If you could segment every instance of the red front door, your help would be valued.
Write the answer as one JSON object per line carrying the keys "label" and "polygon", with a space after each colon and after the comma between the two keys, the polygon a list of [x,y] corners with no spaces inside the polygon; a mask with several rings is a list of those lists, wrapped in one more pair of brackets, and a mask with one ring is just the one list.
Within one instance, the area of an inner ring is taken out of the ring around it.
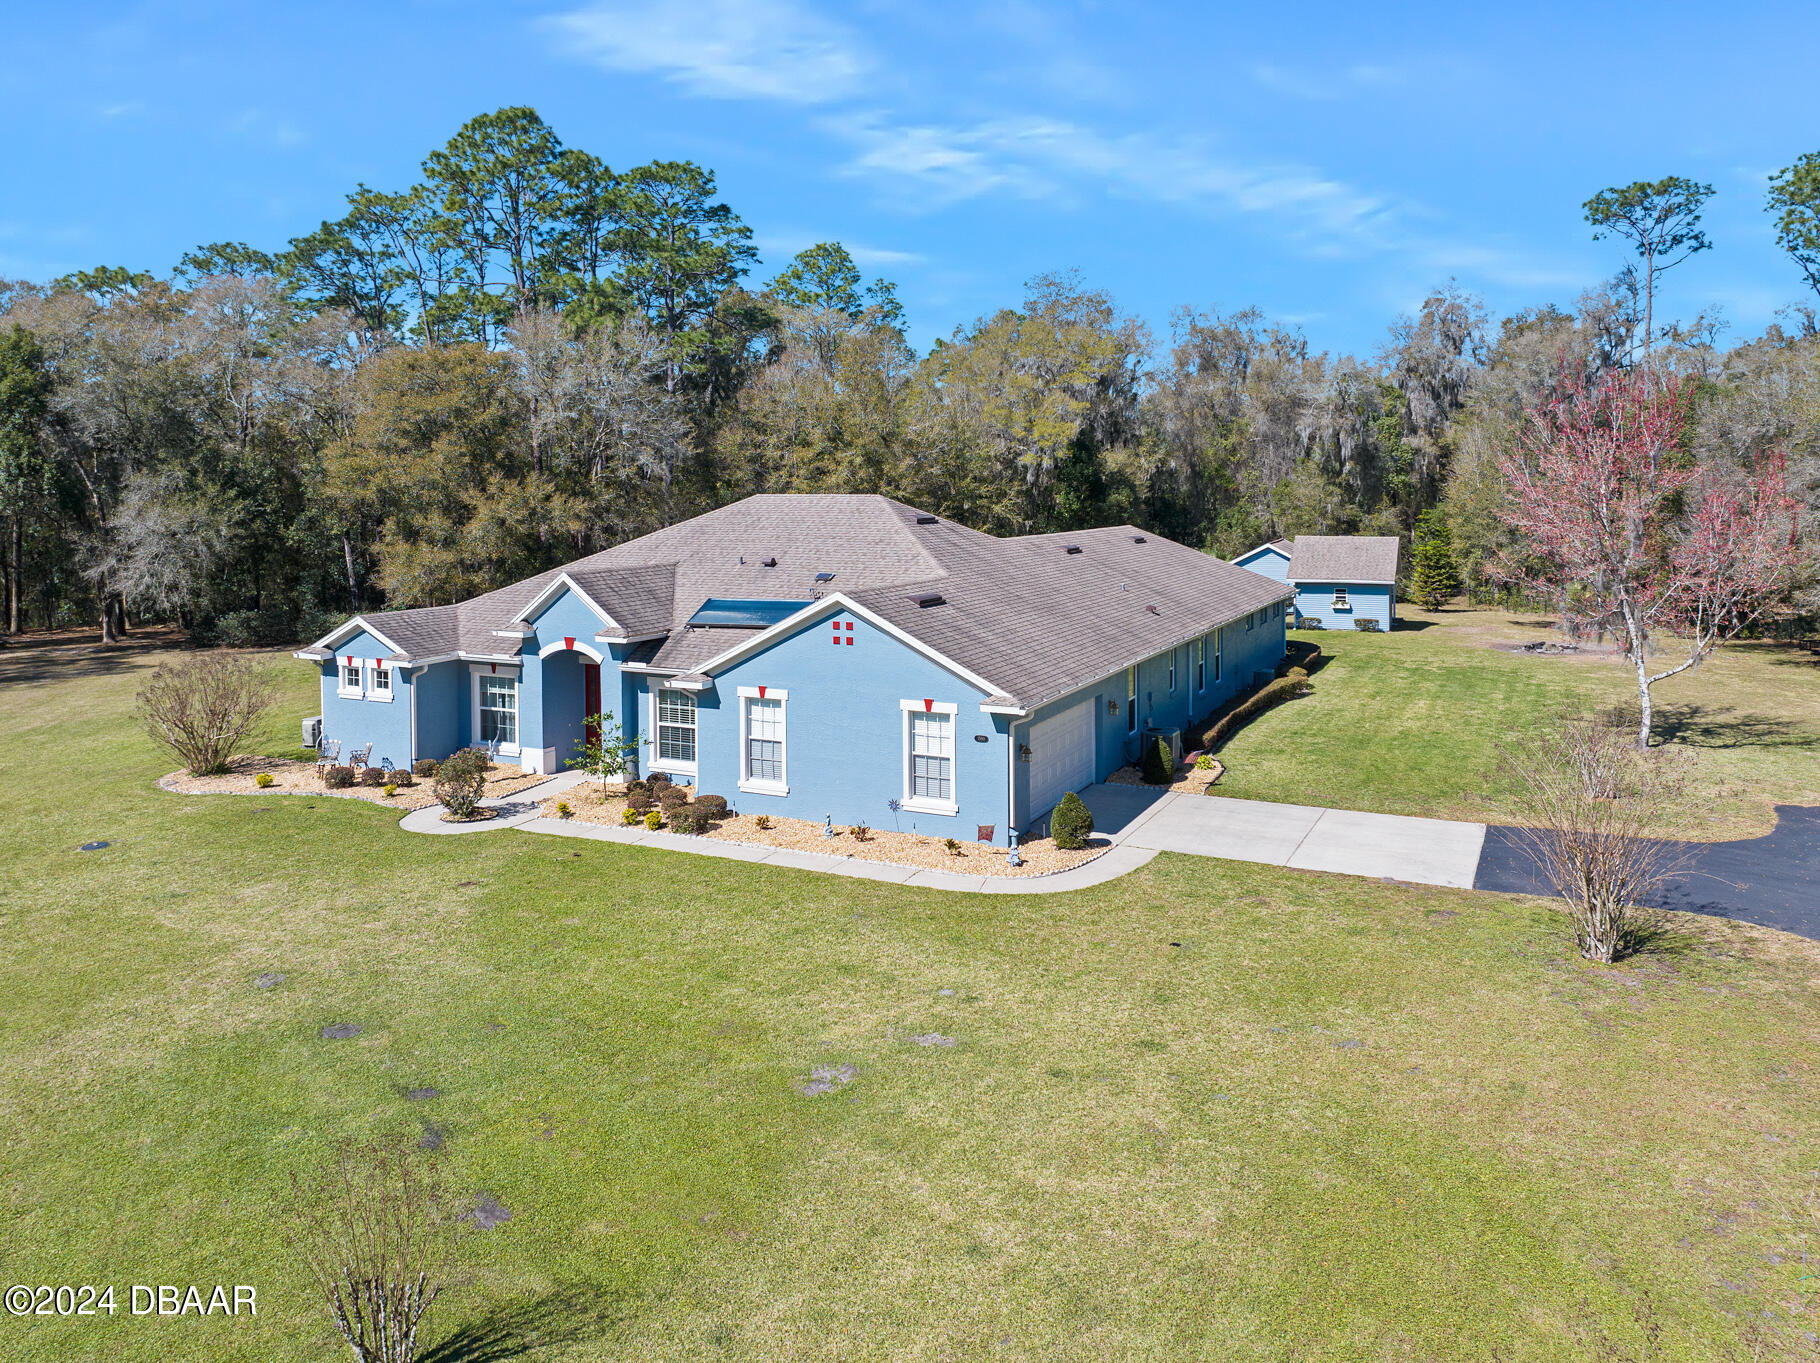
{"label": "red front door", "polygon": [[591,746],[599,745],[600,731],[597,719],[601,712],[601,689],[600,666],[595,663],[583,663],[585,734],[587,743]]}

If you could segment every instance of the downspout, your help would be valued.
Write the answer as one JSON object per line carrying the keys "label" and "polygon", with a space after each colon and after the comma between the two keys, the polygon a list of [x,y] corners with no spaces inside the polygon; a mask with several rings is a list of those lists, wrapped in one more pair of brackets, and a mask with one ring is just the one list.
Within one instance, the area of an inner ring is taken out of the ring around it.
{"label": "downspout", "polygon": [[414,670],[406,669],[405,677],[410,693],[410,721],[409,760],[410,768],[414,771],[418,757],[418,720],[416,679],[427,673],[427,667]]}
{"label": "downspout", "polygon": [[1015,769],[1016,755],[1015,720],[1008,717],[1007,730],[1007,782],[1006,793],[1007,801],[1006,826],[1008,837],[1008,846],[1016,847],[1015,810]]}

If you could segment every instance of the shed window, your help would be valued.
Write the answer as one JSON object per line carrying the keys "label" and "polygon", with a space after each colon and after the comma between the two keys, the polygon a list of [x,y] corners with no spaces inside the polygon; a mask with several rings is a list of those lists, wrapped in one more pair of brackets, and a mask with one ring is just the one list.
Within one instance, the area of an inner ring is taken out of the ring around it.
{"label": "shed window", "polygon": [[1338,607],[1345,607],[1349,605],[1348,590],[1345,586],[1336,586],[1333,590],[1333,606]]}
{"label": "shed window", "polygon": [[697,714],[697,698],[686,692],[666,688],[659,691],[657,709],[657,755],[660,762],[694,764],[696,760]]}
{"label": "shed window", "polygon": [[517,687],[515,678],[492,675],[479,677],[479,738],[484,743],[499,742],[503,747],[517,744]]}

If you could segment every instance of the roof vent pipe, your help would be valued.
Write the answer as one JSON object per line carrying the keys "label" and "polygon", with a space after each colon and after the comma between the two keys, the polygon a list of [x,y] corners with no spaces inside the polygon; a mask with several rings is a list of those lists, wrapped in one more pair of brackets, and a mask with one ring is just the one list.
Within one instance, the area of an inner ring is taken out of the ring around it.
{"label": "roof vent pipe", "polygon": [[766,557],[761,562],[761,566],[769,568],[773,568],[777,566],[777,559],[774,557]]}
{"label": "roof vent pipe", "polygon": [[1068,555],[1078,555],[1083,552],[1081,546],[1072,544],[1065,546],[1065,553]]}

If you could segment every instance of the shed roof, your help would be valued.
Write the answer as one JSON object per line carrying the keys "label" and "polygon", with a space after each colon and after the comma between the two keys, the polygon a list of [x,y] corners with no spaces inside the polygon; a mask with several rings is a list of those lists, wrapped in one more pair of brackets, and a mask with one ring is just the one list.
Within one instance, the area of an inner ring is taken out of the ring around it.
{"label": "shed roof", "polygon": [[1399,539],[1394,536],[1296,536],[1288,570],[1290,581],[1383,584],[1395,584],[1398,569]]}

